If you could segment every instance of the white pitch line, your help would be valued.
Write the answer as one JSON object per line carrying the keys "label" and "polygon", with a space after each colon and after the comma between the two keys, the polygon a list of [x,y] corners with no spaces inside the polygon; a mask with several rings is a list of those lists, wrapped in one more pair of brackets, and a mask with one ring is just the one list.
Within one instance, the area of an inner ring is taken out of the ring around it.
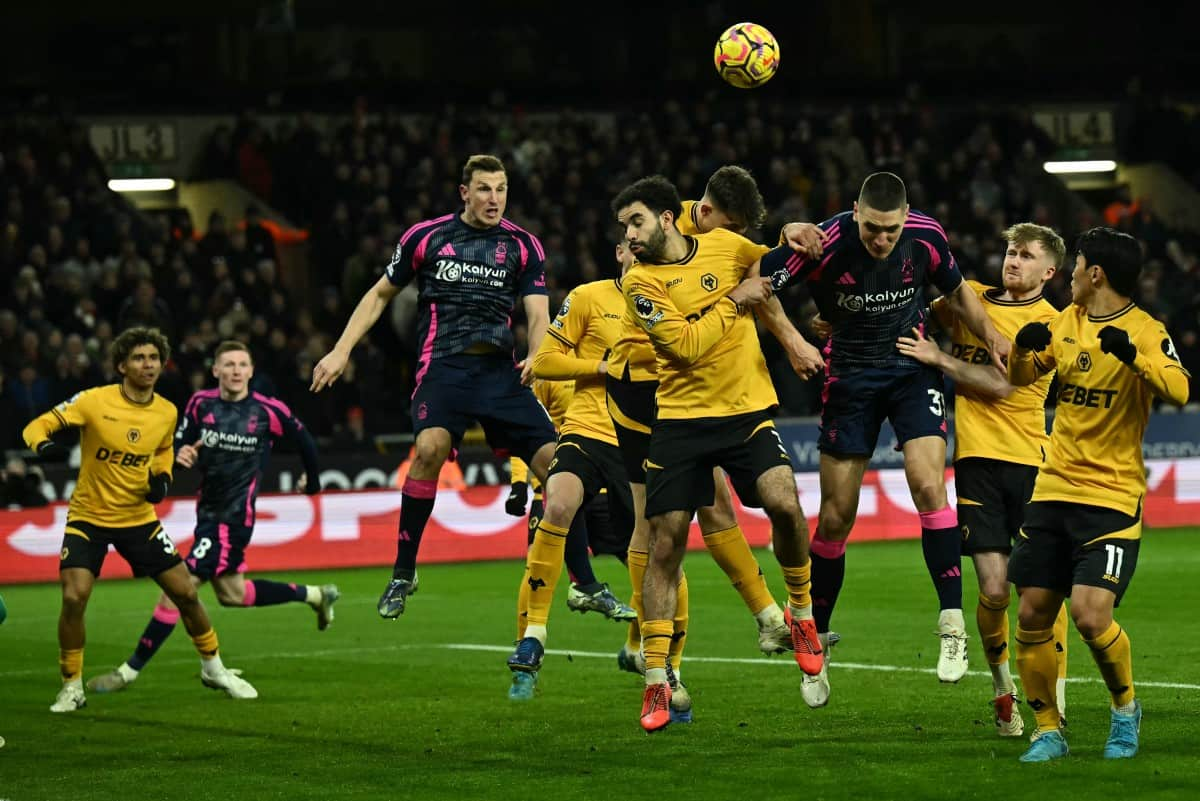
{"label": "white pitch line", "polygon": [[[685,663],[697,662],[706,663],[791,667],[793,659],[717,657],[694,656],[689,654],[684,659]],[[830,669],[836,669],[936,674],[936,669],[903,666],[831,661]],[[461,643],[451,643],[432,646],[454,650],[510,653],[512,646],[501,646]],[[545,654],[550,655],[591,658],[615,659],[615,653],[578,651],[563,649],[546,649]],[[1135,681],[1135,687],[1145,687],[1200,690],[1200,684],[1142,681]],[[1101,679],[1089,677],[1067,677],[1066,682],[1095,684],[1102,683]],[[967,675],[991,678],[990,672],[968,671]]]}
{"label": "white pitch line", "polygon": [[[351,654],[383,653],[431,648],[459,651],[510,653],[512,646],[469,643],[406,643],[383,646],[316,649],[297,652],[239,654],[233,661],[240,664],[281,659],[307,659],[345,656]],[[791,667],[794,661],[789,658],[780,659],[694,656],[689,654],[685,661],[701,663]],[[830,669],[862,670],[879,672],[935,674],[935,669],[919,667],[831,661]],[[613,660],[616,652],[596,652],[565,649],[548,649],[544,652],[549,655]],[[1200,690],[1200,684],[1146,681],[1135,681],[1135,686],[1152,688]],[[44,668],[0,671],[0,678],[4,678],[57,673],[55,666],[51,664]],[[156,664],[170,665],[193,664],[195,659],[176,658],[155,660]],[[1101,684],[1102,680],[1090,677],[1068,677],[1067,682],[1074,683]],[[970,670],[967,675],[990,678],[990,673]]]}

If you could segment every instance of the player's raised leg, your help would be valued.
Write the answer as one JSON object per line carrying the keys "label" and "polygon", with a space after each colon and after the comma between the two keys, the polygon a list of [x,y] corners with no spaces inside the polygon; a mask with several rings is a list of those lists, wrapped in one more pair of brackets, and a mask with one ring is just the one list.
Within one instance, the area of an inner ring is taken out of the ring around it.
{"label": "player's raised leg", "polygon": [[794,471],[789,463],[766,470],[756,480],[757,493],[770,520],[774,553],[783,573],[788,595],[787,621],[789,626],[795,658],[806,677],[819,677],[824,666],[823,650],[813,615],[810,546],[807,526],[796,492]]}
{"label": "player's raised leg", "polygon": [[926,565],[936,590],[940,610],[937,631],[940,641],[937,675],[941,682],[958,682],[966,673],[968,664],[967,639],[962,609],[961,551],[962,544],[956,511],[948,505],[945,483],[945,439],[941,436],[925,436],[905,441],[902,446],[905,459],[905,472],[911,494],[920,516],[922,548]]}
{"label": "player's raised leg", "polygon": [[764,575],[737,521],[730,491],[724,472],[719,468],[713,468],[714,504],[698,509],[696,515],[705,545],[712,557],[725,573],[755,619],[758,627],[760,650],[766,653],[780,653],[791,648],[791,634],[782,610],[769,591]]}
{"label": "player's raised leg", "polygon": [[[811,572],[814,621],[823,645],[828,641],[832,616],[844,582],[846,566],[846,543],[856,518],[860,491],[869,457],[853,455],[841,456],[822,451],[819,463],[819,476],[821,496],[817,528],[810,543]],[[831,696],[827,665],[823,663],[821,672],[815,677],[805,677],[802,684],[802,696],[810,707],[823,707]]]}

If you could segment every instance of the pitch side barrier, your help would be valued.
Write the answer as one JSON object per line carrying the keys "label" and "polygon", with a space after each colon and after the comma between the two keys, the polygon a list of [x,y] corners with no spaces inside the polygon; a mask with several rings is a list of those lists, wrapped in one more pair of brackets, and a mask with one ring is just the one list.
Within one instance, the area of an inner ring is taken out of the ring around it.
{"label": "pitch side barrier", "polygon": [[[258,520],[247,564],[255,571],[390,565],[394,559],[400,493],[395,487],[395,458],[373,453],[323,454],[323,483],[330,491],[314,497],[291,493],[299,466],[290,455],[280,455],[270,467],[258,505]],[[440,491],[422,545],[423,563],[522,558],[526,548],[526,521],[505,514],[508,480],[505,464],[484,453],[465,456],[463,470],[468,489]],[[1145,447],[1148,489],[1143,512],[1148,528],[1200,525],[1200,414],[1154,414],[1148,428]],[[886,426],[864,481],[852,542],[919,537],[920,526],[907,486],[892,432]],[[58,501],[40,509],[0,511],[0,584],[57,580],[58,557],[67,505]],[[794,459],[798,494],[811,525],[819,504],[815,419],[780,419],[777,426]],[[157,507],[165,529],[182,550],[190,546],[195,512],[194,497],[174,494]],[[754,547],[766,546],[770,528],[761,509],[740,508],[741,526]],[[123,561],[112,557],[104,566],[105,578],[130,575]],[[50,469],[47,484],[60,498],[72,488],[65,477],[57,488]],[[189,471],[181,471],[177,489],[188,490]],[[693,526],[691,548],[703,548],[698,530]],[[947,484],[954,500],[953,469],[947,469]]]}

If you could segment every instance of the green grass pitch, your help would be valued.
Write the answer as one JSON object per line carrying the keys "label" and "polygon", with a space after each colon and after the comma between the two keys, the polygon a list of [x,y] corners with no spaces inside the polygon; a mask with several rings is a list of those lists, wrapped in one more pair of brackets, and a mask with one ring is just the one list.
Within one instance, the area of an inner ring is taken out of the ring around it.
{"label": "green grass pitch", "polygon": [[[754,623],[706,553],[688,554],[692,617],[682,676],[693,694],[696,721],[647,737],[638,726],[642,681],[614,667],[625,629],[593,615],[569,614],[560,581],[539,697],[525,705],[508,702],[505,657],[512,644],[519,563],[505,562],[423,567],[420,588],[400,621],[381,621],[373,608],[387,577],[386,568],[288,574],[288,580],[341,585],[335,625],[318,634],[312,612],[300,604],[249,610],[220,608],[204,588],[228,665],[242,668],[261,693],[258,701],[234,701],[199,684],[197,659],[181,626],[132,688],[114,695],[90,694],[87,708],[66,716],[48,712],[57,690],[56,585],[4,587],[10,614],[0,633],[0,796],[11,801],[134,799],[586,799],[657,798],[720,799],[1089,799],[1114,797],[1195,799],[1200,796],[1200,671],[1200,529],[1147,531],[1135,579],[1118,617],[1132,635],[1138,693],[1145,707],[1141,753],[1133,760],[1110,764],[1099,756],[1108,728],[1108,697],[1085,646],[1072,635],[1068,703],[1070,758],[1047,766],[1018,764],[1026,739],[999,739],[990,716],[991,687],[973,622],[969,622],[972,671],[959,685],[940,685],[934,676],[936,605],[917,542],[851,544],[846,584],[833,625],[845,637],[833,654],[830,706],[810,711],[800,699],[798,670],[790,658],[758,656]],[[85,676],[109,670],[128,655],[153,606],[157,590],[146,580],[100,582],[89,606]],[[596,571],[626,598],[629,579],[617,561],[602,557]],[[770,553],[757,554],[776,597],[782,597],[782,578]],[[967,620],[973,619],[976,579],[964,561]]]}

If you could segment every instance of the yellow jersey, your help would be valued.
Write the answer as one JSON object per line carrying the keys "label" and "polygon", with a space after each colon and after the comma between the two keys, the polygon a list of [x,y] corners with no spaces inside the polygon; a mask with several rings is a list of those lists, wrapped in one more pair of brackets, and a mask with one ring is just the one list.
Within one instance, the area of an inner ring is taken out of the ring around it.
{"label": "yellow jersey", "polygon": [[727,297],[767,249],[723,228],[698,236],[686,236],[687,253],[680,261],[664,264],[633,263],[622,284],[628,314],[647,334],[655,350],[659,385],[656,397],[658,419],[683,419],[725,417],[775,408],[778,402],[761,349],[753,314],[739,312],[736,304]]}
{"label": "yellow jersey", "polygon": [[[657,380],[655,352],[649,338],[642,327],[630,315],[624,315],[609,357],[609,374],[622,380],[632,382]],[[694,221],[695,207],[698,201],[686,200],[681,203],[681,215],[676,221],[676,227],[683,235],[696,235],[700,233]],[[617,280],[618,289],[622,286],[622,279]]]}
{"label": "yellow jersey", "polygon": [[[1180,406],[1187,401],[1189,374],[1178,361],[1174,345],[1162,324],[1132,303],[1118,312],[1102,317],[1091,317],[1082,306],[1072,305],[1058,314],[1050,324],[1052,342],[1044,352],[1011,356],[1010,373],[1016,374],[1031,368],[1043,374],[1058,370],[1057,404],[1047,459],[1038,473],[1032,501],[1065,501],[1113,509],[1136,516],[1147,488],[1141,441],[1149,418],[1153,394]],[[1125,330],[1138,352],[1131,366],[1100,350],[1099,331],[1110,325]]]}
{"label": "yellow jersey", "polygon": [[548,328],[534,361],[534,374],[553,383],[569,383],[573,377],[574,393],[558,431],[559,435],[573,434],[617,445],[616,434],[607,408],[605,377],[599,370],[620,335],[626,302],[618,285],[614,280],[601,280],[577,286],[565,299],[557,315]]}
{"label": "yellow jersey", "polygon": [[[980,397],[964,387],[956,387],[955,412],[955,460],[977,457],[1033,466],[1041,466],[1049,438],[1046,432],[1045,400],[1054,376],[1046,374],[1030,385],[1016,388],[1009,397],[1001,399]],[[1004,289],[990,287],[975,281],[967,281],[969,288],[977,294],[985,311],[1000,334],[1011,341],[1022,327],[1029,322],[1051,322],[1059,312],[1041,296],[1023,301],[1001,300]],[[976,337],[952,312],[943,295],[933,302],[932,310],[940,326],[950,333],[953,357],[965,362],[985,366],[991,364],[991,355],[986,343]]]}
{"label": "yellow jersey", "polygon": [[157,520],[154,506],[145,500],[151,472],[171,474],[174,457],[173,437],[177,419],[176,406],[156,393],[147,403],[137,403],[126,396],[119,383],[82,391],[31,421],[22,432],[26,444],[34,449],[57,431],[70,427],[81,428],[81,464],[78,479],[69,503],[68,521],[80,520],[107,527],[122,528],[144,524]]}
{"label": "yellow jersey", "polygon": [[[574,383],[567,381],[550,381],[535,378],[531,388],[535,396],[545,409],[557,432],[561,427],[574,393]],[[510,457],[511,483],[527,482],[535,492],[535,496],[541,492],[541,483],[532,473],[524,461],[516,457]]]}

